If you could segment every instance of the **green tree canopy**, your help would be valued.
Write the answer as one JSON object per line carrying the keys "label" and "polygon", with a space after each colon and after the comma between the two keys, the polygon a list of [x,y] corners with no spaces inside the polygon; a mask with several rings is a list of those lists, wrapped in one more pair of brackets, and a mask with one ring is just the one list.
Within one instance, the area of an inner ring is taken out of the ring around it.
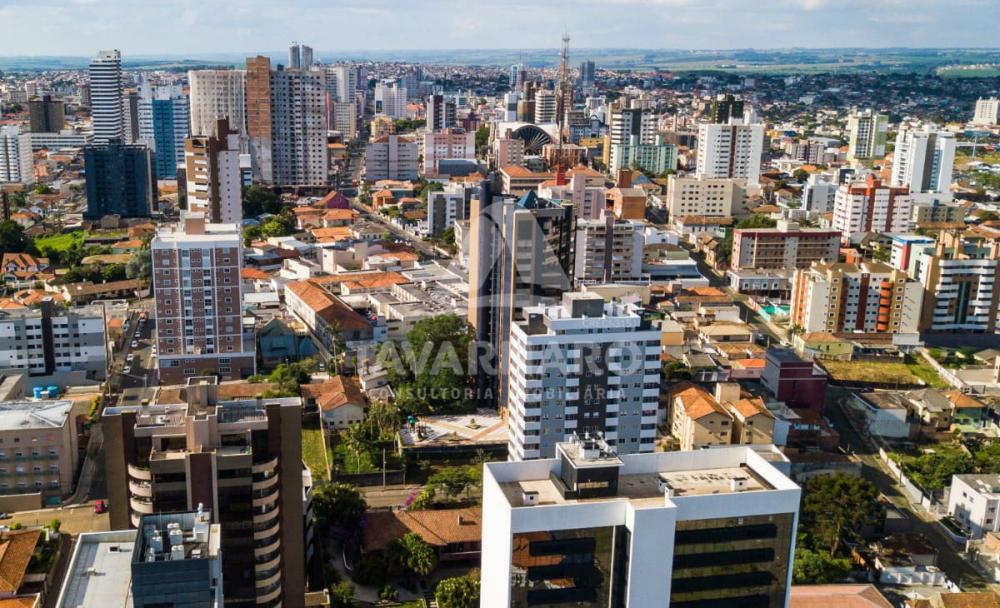
{"label": "green tree canopy", "polygon": [[7,220],[0,223],[0,251],[7,253],[20,253],[28,251],[32,243],[30,239],[24,235],[22,227],[12,220]]}
{"label": "green tree canopy", "polygon": [[429,575],[437,566],[437,560],[435,550],[416,533],[410,532],[392,542],[390,546],[390,551],[398,565],[405,571],[421,577]]}
{"label": "green tree canopy", "polygon": [[878,502],[879,492],[872,483],[862,478],[842,473],[832,475],[824,475],[811,478],[804,483],[801,516],[803,527],[813,540],[814,548],[825,548],[831,556],[836,556],[843,539],[860,541],[862,528],[879,525],[884,517],[881,506]]}
{"label": "green tree canopy", "polygon": [[362,520],[367,509],[367,503],[356,486],[344,483],[335,483],[320,486],[313,492],[313,506],[318,525],[326,529],[333,528],[348,532],[354,531]]}
{"label": "green tree canopy", "polygon": [[145,279],[150,277],[152,272],[151,251],[147,249],[143,249],[131,258],[130,258],[125,267],[125,277],[132,279]]}
{"label": "green tree canopy", "polygon": [[850,560],[846,558],[837,558],[824,551],[815,551],[802,547],[796,547],[793,571],[793,584],[831,584],[841,582],[845,579],[850,571]]}
{"label": "green tree canopy", "polygon": [[259,185],[253,185],[243,189],[242,196],[242,205],[243,217],[250,218],[256,217],[264,213],[277,214],[282,210],[282,204],[279,196],[273,192]]}
{"label": "green tree canopy", "polygon": [[444,579],[439,582],[435,591],[435,597],[440,608],[478,608],[480,601],[480,583],[478,570],[474,570],[465,576]]}

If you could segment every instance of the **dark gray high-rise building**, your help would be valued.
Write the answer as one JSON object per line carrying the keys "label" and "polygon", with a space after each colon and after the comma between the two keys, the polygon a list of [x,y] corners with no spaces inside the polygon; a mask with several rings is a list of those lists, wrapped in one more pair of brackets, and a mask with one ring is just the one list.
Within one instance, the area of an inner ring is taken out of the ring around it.
{"label": "dark gray high-rise building", "polygon": [[85,146],[84,157],[88,206],[85,216],[91,219],[98,219],[106,215],[115,214],[125,217],[149,217],[157,202],[157,178],[153,153],[144,145],[122,143],[121,139],[112,139],[108,143]]}
{"label": "dark gray high-rise building", "polygon": [[63,100],[53,99],[51,95],[45,95],[40,98],[36,98],[29,101],[30,129],[32,133],[59,133],[65,126],[65,112]]}
{"label": "dark gray high-rise building", "polygon": [[438,93],[428,97],[426,105],[427,129],[432,132],[437,132],[443,129],[453,127],[456,122],[456,105],[454,100],[447,100],[443,94]]}
{"label": "dark gray high-rise building", "polygon": [[221,525],[222,582],[226,607],[304,607],[306,539],[309,535],[307,505],[311,492],[301,455],[301,403],[299,398],[258,399],[227,401],[219,399],[216,377],[190,377],[186,386],[151,405],[130,405],[107,408],[102,417],[111,526],[114,530],[140,526],[149,514],[191,510],[201,507],[211,514],[211,523]]}
{"label": "dark gray high-rise building", "polygon": [[580,67],[580,82],[582,87],[585,88],[593,86],[596,81],[596,69],[595,62],[590,60],[581,62]]}

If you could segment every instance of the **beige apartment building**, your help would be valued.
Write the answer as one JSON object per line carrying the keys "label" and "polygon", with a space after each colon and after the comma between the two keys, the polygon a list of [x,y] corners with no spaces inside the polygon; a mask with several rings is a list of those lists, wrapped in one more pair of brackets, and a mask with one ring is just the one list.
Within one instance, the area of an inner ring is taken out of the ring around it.
{"label": "beige apartment building", "polygon": [[732,270],[753,269],[777,270],[782,269],[807,268],[814,262],[833,262],[838,261],[841,235],[839,231],[808,228],[801,228],[798,223],[781,220],[775,228],[734,229],[731,265]]}
{"label": "beige apartment building", "polygon": [[63,400],[37,401],[12,401],[0,403],[0,496],[40,493],[43,498],[57,499],[72,493],[75,472],[78,462],[78,445],[76,429],[71,414],[73,401]]}

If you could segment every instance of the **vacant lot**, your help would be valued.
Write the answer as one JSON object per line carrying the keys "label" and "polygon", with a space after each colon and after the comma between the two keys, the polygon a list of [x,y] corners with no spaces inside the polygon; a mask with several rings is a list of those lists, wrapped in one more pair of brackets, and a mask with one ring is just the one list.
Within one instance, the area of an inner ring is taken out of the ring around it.
{"label": "vacant lot", "polygon": [[829,373],[834,381],[850,383],[909,384],[923,384],[935,387],[945,387],[949,386],[939,376],[930,365],[918,357],[913,362],[895,361],[824,361],[823,365]]}
{"label": "vacant lot", "polygon": [[35,246],[42,255],[60,254],[76,244],[82,244],[88,235],[85,231],[74,231],[76,232],[58,234],[39,237],[34,240]]}

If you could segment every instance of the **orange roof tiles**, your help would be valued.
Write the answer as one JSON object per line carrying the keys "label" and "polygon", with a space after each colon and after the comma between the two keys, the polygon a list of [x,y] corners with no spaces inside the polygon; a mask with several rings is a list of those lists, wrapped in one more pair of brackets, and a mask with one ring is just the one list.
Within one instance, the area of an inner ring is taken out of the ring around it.
{"label": "orange roof tiles", "polygon": [[318,241],[333,241],[350,239],[352,235],[349,227],[341,227],[313,228],[311,232]]}
{"label": "orange roof tiles", "polygon": [[710,393],[702,387],[689,382],[682,382],[676,386],[671,398],[680,399],[688,418],[697,419],[714,413],[726,415],[726,411]]}
{"label": "orange roof tiles", "polygon": [[355,404],[364,407],[367,402],[355,378],[338,375],[322,383],[308,384],[301,385],[301,390],[303,397],[310,397],[316,400],[316,404],[321,411],[330,411],[344,405]]}
{"label": "orange roof tiles", "polygon": [[23,581],[28,566],[40,537],[41,531],[37,529],[14,532],[7,532],[0,536],[0,592],[7,594],[13,594],[17,592]]}
{"label": "orange roof tiles", "polygon": [[363,545],[366,551],[376,551],[386,548],[390,542],[411,532],[417,533],[427,543],[436,547],[444,547],[450,544],[465,543],[477,543],[481,540],[482,526],[482,509],[477,507],[455,509],[369,512],[364,532]]}
{"label": "orange roof tiles", "polygon": [[252,268],[243,268],[241,271],[241,279],[248,280],[268,280],[271,278],[268,273],[258,269]]}
{"label": "orange roof tiles", "polygon": [[872,585],[795,585],[791,587],[789,608],[890,608],[894,606]]}

